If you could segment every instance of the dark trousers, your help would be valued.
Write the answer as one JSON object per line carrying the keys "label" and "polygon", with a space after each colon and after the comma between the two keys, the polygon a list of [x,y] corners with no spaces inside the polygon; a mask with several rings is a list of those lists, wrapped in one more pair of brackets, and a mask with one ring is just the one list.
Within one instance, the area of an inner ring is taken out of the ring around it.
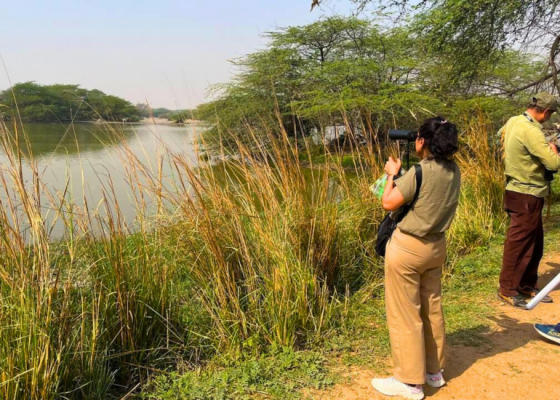
{"label": "dark trousers", "polygon": [[538,277],[538,267],[544,251],[544,235],[542,219],[542,212],[544,204],[544,199],[511,191],[505,191],[505,209],[511,219],[504,247],[504,252],[502,268],[500,276],[500,292],[506,296],[515,296],[519,294],[517,289],[521,287],[536,288]]}

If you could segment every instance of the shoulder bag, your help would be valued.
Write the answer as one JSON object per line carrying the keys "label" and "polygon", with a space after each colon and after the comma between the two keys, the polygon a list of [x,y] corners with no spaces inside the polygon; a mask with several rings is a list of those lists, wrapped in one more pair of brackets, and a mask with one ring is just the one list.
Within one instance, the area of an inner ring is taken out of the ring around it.
{"label": "shoulder bag", "polygon": [[422,169],[420,164],[415,164],[414,166],[415,170],[416,186],[415,196],[410,204],[403,207],[402,212],[400,212],[393,218],[392,213],[388,213],[380,224],[375,248],[376,253],[381,257],[385,257],[387,244],[398,224],[408,213],[418,199],[422,182]]}

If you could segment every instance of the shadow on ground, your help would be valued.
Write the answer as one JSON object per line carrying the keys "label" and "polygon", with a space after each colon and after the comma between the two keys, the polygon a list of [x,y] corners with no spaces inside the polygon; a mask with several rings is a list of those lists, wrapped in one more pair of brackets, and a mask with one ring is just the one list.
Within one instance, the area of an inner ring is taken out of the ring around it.
{"label": "shadow on ground", "polygon": [[[447,365],[445,372],[446,379],[450,382],[459,377],[473,365],[483,359],[490,358],[502,353],[508,353],[526,345],[530,342],[539,338],[534,329],[533,324],[520,321],[514,318],[502,314],[489,318],[494,322],[491,327],[460,330],[447,336],[450,343],[457,342],[464,343],[466,338],[471,337],[471,342],[479,344],[472,346],[457,346],[448,348]],[[438,389],[431,388],[426,386],[426,395],[429,396],[437,393]]]}
{"label": "shadow on ground", "polygon": [[[550,268],[551,269],[549,269],[539,277],[539,284],[542,289],[560,273],[560,263],[551,262],[547,262],[545,261],[542,263]],[[557,291],[560,290],[560,286],[553,290],[553,291]]]}

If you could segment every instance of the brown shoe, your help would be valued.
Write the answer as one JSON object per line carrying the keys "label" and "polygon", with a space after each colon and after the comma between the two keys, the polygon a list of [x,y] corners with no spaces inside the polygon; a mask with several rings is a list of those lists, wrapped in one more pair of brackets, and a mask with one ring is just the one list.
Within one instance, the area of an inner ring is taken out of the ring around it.
{"label": "brown shoe", "polygon": [[498,291],[497,295],[499,300],[514,307],[522,309],[526,309],[527,304],[526,299],[525,297],[519,294],[520,295],[514,296],[506,296],[502,294]]}
{"label": "brown shoe", "polygon": [[[529,300],[535,297],[540,291],[540,289],[536,288],[525,287],[521,288],[516,289],[525,299],[529,299]],[[541,302],[546,303],[553,303],[553,299],[550,296],[546,295],[541,301]]]}

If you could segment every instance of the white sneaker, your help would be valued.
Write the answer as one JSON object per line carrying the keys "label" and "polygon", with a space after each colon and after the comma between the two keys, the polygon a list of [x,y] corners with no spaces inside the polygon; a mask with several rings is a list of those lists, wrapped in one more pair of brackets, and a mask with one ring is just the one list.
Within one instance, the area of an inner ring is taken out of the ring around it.
{"label": "white sneaker", "polygon": [[430,386],[435,388],[439,388],[443,387],[446,383],[445,379],[443,377],[443,373],[442,375],[443,370],[441,370],[435,374],[427,373],[426,376],[426,384]]}
{"label": "white sneaker", "polygon": [[424,394],[423,389],[421,385],[411,386],[405,384],[397,380],[393,377],[389,378],[383,379],[372,379],[371,383],[374,389],[383,394],[389,396],[400,396],[404,397],[408,399],[416,400],[420,400],[424,399]]}

